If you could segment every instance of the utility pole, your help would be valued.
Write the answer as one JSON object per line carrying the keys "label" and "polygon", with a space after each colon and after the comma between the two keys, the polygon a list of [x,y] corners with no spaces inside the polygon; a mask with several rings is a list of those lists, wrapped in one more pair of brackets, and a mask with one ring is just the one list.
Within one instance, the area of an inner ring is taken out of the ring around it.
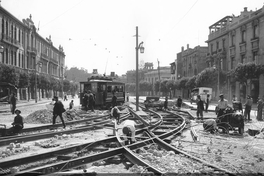
{"label": "utility pole", "polygon": [[161,84],[160,73],[159,60],[157,58],[158,65],[158,69],[159,83],[159,95],[160,97],[160,92]]}

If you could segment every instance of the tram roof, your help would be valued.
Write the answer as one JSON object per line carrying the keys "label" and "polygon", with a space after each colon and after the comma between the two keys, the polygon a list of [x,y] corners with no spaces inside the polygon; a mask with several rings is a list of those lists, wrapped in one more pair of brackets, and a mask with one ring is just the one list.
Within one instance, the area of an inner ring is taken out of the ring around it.
{"label": "tram roof", "polygon": [[81,83],[85,83],[94,82],[98,82],[105,83],[103,82],[108,83],[116,83],[125,84],[122,82],[110,80],[94,79],[92,79],[92,80],[80,82]]}

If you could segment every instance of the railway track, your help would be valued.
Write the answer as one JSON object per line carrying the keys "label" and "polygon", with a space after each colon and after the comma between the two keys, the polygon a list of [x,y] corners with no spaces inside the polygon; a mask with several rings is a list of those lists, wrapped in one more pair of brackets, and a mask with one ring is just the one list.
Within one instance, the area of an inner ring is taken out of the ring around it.
{"label": "railway track", "polygon": [[152,146],[156,146],[155,149],[160,151],[165,150],[170,151],[170,154],[175,155],[180,155],[191,160],[211,168],[218,173],[230,173],[230,172],[194,157],[174,147],[169,144],[173,136],[179,134],[186,126],[185,120],[181,115],[177,115],[177,113],[165,112],[160,113],[150,110],[141,114],[130,109],[130,116],[126,116],[122,118],[124,120],[128,117],[132,116],[138,124],[137,127],[136,136],[137,142],[133,144],[125,146],[122,141],[122,137],[119,130],[114,130],[118,128],[115,122],[113,128],[114,136],[109,137],[104,139],[86,143],[44,153],[37,155],[24,157],[12,162],[12,160],[3,162],[0,162],[0,167],[8,173],[9,167],[19,166],[22,164],[37,162],[53,158],[52,163],[44,164],[44,162],[39,166],[30,166],[21,170],[18,174],[32,173],[39,174],[47,174],[56,172],[62,175],[66,172],[75,168],[79,168],[84,165],[98,161],[105,161],[118,156],[123,163],[130,163],[129,166],[136,165],[143,166],[148,172],[152,172],[158,175],[166,175],[168,171],[159,167],[148,160],[140,151],[144,151],[147,149],[151,150]]}

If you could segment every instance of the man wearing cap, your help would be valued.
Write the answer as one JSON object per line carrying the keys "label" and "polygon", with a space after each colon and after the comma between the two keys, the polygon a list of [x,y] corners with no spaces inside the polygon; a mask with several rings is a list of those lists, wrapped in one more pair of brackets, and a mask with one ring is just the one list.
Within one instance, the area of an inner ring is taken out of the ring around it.
{"label": "man wearing cap", "polygon": [[253,102],[253,101],[250,95],[248,95],[247,98],[245,105],[245,109],[244,114],[245,120],[247,118],[248,121],[251,121],[250,116],[251,109]]}
{"label": "man wearing cap", "polygon": [[16,116],[14,118],[14,122],[12,124],[13,127],[9,128],[11,129],[9,130],[15,134],[20,133],[24,126],[23,125],[23,117],[19,114],[21,114],[21,111],[17,109],[15,111]]}
{"label": "man wearing cap", "polygon": [[197,109],[196,116],[197,114],[197,118],[198,120],[200,115],[202,122],[203,120],[203,115],[204,107],[204,103],[201,99],[201,96],[199,95],[197,95]]}
{"label": "man wearing cap", "polygon": [[53,98],[55,102],[53,110],[53,125],[55,125],[57,116],[59,116],[62,122],[64,129],[66,126],[63,119],[62,114],[64,112],[65,112],[64,106],[61,101],[59,101],[57,96],[53,96],[55,97]]}
{"label": "man wearing cap", "polygon": [[125,120],[123,124],[123,128],[122,131],[123,133],[126,137],[125,141],[125,145],[131,144],[135,143],[135,122],[132,120]]}
{"label": "man wearing cap", "polygon": [[218,102],[217,108],[218,110],[217,117],[219,117],[223,115],[224,114],[224,110],[228,107],[228,102],[225,98],[224,100],[224,96],[225,95],[221,94],[219,95],[220,99]]}

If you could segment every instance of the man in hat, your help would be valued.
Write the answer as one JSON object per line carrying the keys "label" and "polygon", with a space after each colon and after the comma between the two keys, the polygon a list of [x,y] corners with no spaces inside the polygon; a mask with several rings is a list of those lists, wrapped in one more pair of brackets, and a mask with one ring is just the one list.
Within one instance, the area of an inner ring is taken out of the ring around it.
{"label": "man in hat", "polygon": [[55,97],[53,98],[55,102],[53,110],[53,125],[55,125],[57,116],[59,116],[62,122],[64,129],[66,126],[62,116],[62,113],[65,112],[64,106],[61,101],[59,101],[57,96],[53,96]]}
{"label": "man in hat", "polygon": [[19,114],[21,114],[21,111],[17,109],[14,111],[16,115],[14,118],[14,122],[12,123],[12,127],[10,128],[10,132],[14,133],[12,134],[16,134],[20,132],[21,132],[21,131],[23,128],[24,127],[23,122],[23,117]]}
{"label": "man in hat", "polygon": [[203,120],[203,115],[204,107],[204,103],[201,99],[201,96],[199,95],[197,95],[197,109],[196,116],[197,114],[197,118],[198,120],[200,115],[202,122]]}
{"label": "man in hat", "polygon": [[125,145],[131,144],[135,143],[135,122],[132,120],[125,120],[123,124],[123,128],[122,131],[123,133],[126,137],[125,141]]}
{"label": "man in hat", "polygon": [[13,114],[15,114],[15,112],[17,100],[16,93],[15,95],[14,91],[10,98],[11,112]]}
{"label": "man in hat", "polygon": [[245,105],[245,109],[244,114],[245,120],[247,118],[248,121],[251,121],[250,116],[251,109],[253,102],[253,101],[250,95],[248,95],[247,98],[246,103],[243,105]]}
{"label": "man in hat", "polygon": [[225,98],[224,100],[224,96],[225,95],[221,94],[219,95],[220,99],[218,102],[218,104],[216,108],[217,108],[217,117],[219,117],[223,115],[224,114],[224,110],[228,107],[228,102]]}

